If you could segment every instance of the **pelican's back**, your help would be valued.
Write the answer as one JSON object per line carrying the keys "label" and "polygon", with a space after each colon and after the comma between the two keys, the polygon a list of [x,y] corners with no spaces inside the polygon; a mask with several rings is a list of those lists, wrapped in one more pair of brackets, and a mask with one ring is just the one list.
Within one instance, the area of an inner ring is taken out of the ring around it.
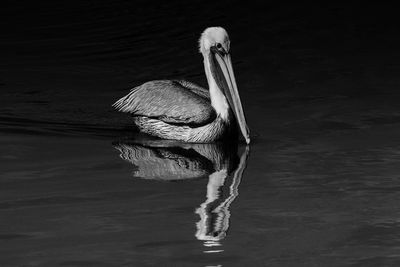
{"label": "pelican's back", "polygon": [[217,115],[211,105],[210,100],[209,92],[203,88],[192,83],[185,81],[157,80],[144,83],[140,86],[133,88],[130,93],[112,105],[120,111],[130,113],[136,116],[140,116],[159,120],[171,124],[178,124],[187,125],[193,127],[198,127],[206,124],[214,120]]}

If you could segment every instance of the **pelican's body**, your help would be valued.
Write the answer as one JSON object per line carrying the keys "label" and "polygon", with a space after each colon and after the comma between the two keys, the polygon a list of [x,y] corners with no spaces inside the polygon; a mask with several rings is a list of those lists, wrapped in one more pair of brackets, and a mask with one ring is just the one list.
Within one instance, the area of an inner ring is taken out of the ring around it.
{"label": "pelican's body", "polygon": [[114,105],[118,110],[133,114],[135,124],[142,132],[165,139],[173,139],[188,142],[194,142],[205,143],[228,138],[237,138],[238,127],[240,129],[247,143],[250,142],[249,133],[238,93],[229,53],[230,44],[228,36],[225,30],[219,26],[205,29],[200,39],[200,50],[204,58],[204,66],[209,87],[209,91],[191,82],[176,80],[161,80],[148,82],[131,90],[129,94],[117,101]]}

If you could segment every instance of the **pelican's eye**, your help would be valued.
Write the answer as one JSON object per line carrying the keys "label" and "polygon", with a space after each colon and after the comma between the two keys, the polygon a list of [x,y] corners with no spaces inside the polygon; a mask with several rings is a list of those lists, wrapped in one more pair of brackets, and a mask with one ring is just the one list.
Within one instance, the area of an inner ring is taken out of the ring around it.
{"label": "pelican's eye", "polygon": [[226,54],[226,52],[222,44],[220,43],[216,43],[209,49],[213,52],[221,55],[221,56]]}

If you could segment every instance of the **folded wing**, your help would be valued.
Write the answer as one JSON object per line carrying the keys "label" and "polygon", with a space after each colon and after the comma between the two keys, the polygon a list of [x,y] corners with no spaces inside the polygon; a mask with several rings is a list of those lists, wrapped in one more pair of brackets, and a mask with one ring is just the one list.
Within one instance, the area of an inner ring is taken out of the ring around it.
{"label": "folded wing", "polygon": [[183,81],[160,80],[147,82],[140,86],[133,88],[129,94],[116,102],[113,106],[120,111],[130,113],[136,116],[143,116],[151,118],[155,118],[164,122],[172,124],[182,124],[189,125],[194,127],[204,125],[215,119],[216,114],[213,108],[212,108],[208,91],[190,82]]}

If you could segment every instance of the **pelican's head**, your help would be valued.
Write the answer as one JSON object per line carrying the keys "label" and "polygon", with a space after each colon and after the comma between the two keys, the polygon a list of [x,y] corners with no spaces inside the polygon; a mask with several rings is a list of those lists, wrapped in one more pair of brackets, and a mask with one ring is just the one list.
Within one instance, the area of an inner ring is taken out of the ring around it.
{"label": "pelican's head", "polygon": [[[221,27],[209,27],[202,34],[199,41],[199,51],[203,54],[206,72],[210,87],[210,91],[211,101],[221,101],[225,103],[228,102],[230,107],[233,112],[241,132],[247,143],[250,143],[249,130],[247,126],[243,110],[236,83],[229,52],[230,50],[230,41],[226,30]],[[216,90],[221,92],[211,93],[212,85],[216,85]],[[215,98],[222,94],[224,95],[220,98],[215,100],[213,97]]]}
{"label": "pelican's head", "polygon": [[220,49],[224,48],[223,49],[227,52],[229,52],[230,44],[229,36],[228,35],[225,29],[221,27],[208,27],[202,34],[199,40],[199,49],[200,51],[203,55],[209,52],[210,52],[211,47],[217,47]]}

